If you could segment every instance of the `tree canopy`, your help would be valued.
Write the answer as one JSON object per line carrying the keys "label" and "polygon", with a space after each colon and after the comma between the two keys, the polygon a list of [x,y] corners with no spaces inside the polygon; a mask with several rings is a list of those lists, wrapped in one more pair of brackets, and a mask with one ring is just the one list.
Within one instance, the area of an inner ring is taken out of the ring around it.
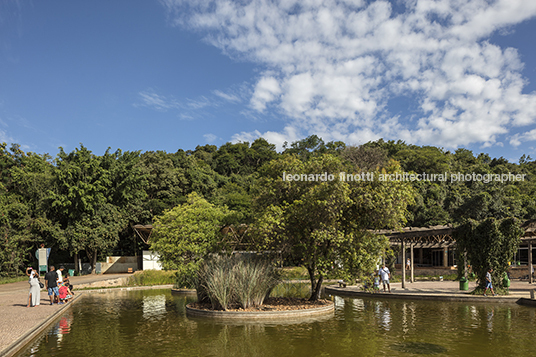
{"label": "tree canopy", "polygon": [[[269,163],[260,172],[259,194],[256,199],[258,218],[254,226],[257,235],[263,238],[262,248],[266,250],[278,250],[296,264],[303,265],[308,271],[312,288],[311,300],[318,299],[323,279],[331,272],[337,272],[347,277],[353,277],[371,271],[375,263],[387,246],[387,240],[383,236],[375,234],[370,230],[401,227],[405,222],[406,207],[413,201],[413,192],[409,183],[398,181],[389,182],[377,180],[352,182],[340,179],[339,173],[348,173],[351,166],[347,165],[338,157],[331,154],[321,154],[306,161],[301,161],[297,156],[289,155]],[[375,175],[400,173],[400,167],[393,161]],[[288,180],[293,176],[300,178]]]}
{"label": "tree canopy", "polygon": [[[407,226],[427,226],[441,224],[465,225],[466,219],[482,222],[492,218],[499,220],[515,218],[521,221],[536,218],[536,161],[525,154],[515,163],[462,149],[453,152],[436,147],[411,145],[403,142],[378,140],[358,146],[349,146],[341,142],[324,142],[319,136],[313,136],[285,145],[282,152],[277,152],[274,145],[261,138],[250,143],[246,142],[198,146],[193,150],[129,152],[107,150],[104,154],[93,153],[83,145],[69,152],[62,150],[54,159],[46,154],[25,153],[19,145],[0,144],[0,231],[3,238],[0,242],[0,274],[20,274],[26,264],[35,264],[35,251],[41,242],[52,248],[51,261],[63,263],[74,257],[93,264],[107,255],[133,255],[149,247],[137,238],[131,227],[135,224],[150,224],[167,211],[186,203],[190,194],[195,193],[214,207],[232,211],[228,224],[264,227],[282,231],[292,225],[304,227],[314,241],[331,242],[328,246],[347,244],[339,241],[339,235],[365,242],[371,241],[362,230],[403,224],[405,218]],[[348,182],[282,182],[281,177],[285,169],[287,173],[305,172],[318,174],[332,170],[355,174],[380,172],[446,173],[448,181],[416,180],[402,183],[374,181]],[[449,180],[452,174],[524,174],[526,179],[519,181]],[[346,260],[345,266],[351,266],[351,259],[342,254],[320,253],[321,243],[315,253],[308,249],[309,254],[324,255],[319,271],[330,262]],[[395,203],[397,193],[411,188],[415,200],[403,200],[408,212]],[[317,218],[302,216],[312,210],[316,212]],[[288,240],[281,249],[289,249],[292,241]],[[294,249],[305,251],[298,243]]]}

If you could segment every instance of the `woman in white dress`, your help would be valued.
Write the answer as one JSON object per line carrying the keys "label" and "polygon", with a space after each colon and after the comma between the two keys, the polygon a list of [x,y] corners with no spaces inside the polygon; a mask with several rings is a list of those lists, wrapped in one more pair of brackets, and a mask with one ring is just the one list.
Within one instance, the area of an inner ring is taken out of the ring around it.
{"label": "woman in white dress", "polygon": [[32,307],[39,306],[40,304],[40,291],[39,278],[38,271],[34,270],[30,266],[25,273],[29,276],[29,280],[30,288],[27,307]]}

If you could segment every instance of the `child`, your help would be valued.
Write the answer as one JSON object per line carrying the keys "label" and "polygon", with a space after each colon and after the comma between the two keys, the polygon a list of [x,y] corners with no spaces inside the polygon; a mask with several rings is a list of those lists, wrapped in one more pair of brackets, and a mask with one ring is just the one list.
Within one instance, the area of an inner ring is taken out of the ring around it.
{"label": "child", "polygon": [[492,285],[492,278],[491,273],[493,272],[493,268],[489,268],[487,273],[486,274],[486,285],[483,296],[487,296],[486,293],[489,288],[493,296],[495,296],[498,294],[495,294]]}
{"label": "child", "polygon": [[379,275],[376,274],[374,278],[373,285],[373,292],[380,292],[380,279]]}
{"label": "child", "polygon": [[59,288],[59,297],[60,301],[59,304],[63,304],[64,302],[68,302],[72,297],[71,293],[67,285],[68,284],[61,284]]}

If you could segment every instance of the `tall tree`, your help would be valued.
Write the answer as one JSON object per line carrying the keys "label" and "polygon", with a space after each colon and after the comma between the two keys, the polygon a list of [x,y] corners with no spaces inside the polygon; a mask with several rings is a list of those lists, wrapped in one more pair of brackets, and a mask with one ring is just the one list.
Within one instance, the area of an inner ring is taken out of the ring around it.
{"label": "tall tree", "polygon": [[151,238],[150,245],[151,249],[158,252],[165,269],[178,269],[180,274],[191,274],[197,269],[198,265],[207,254],[215,252],[221,243],[221,230],[226,218],[230,213],[226,207],[218,207],[211,204],[195,192],[187,195],[187,201],[184,203],[164,212],[162,215],[155,217],[153,225],[154,229]]}
{"label": "tall tree", "polygon": [[494,269],[492,274],[494,285],[501,287],[503,286],[503,278],[509,266],[508,262],[511,260],[520,243],[520,238],[524,231],[521,227],[520,222],[514,218],[507,218],[502,220],[498,220],[494,218],[488,218],[481,222],[466,219],[465,223],[459,226],[455,234],[458,248],[461,252],[467,252],[467,259],[478,279],[480,288],[484,288],[486,280],[485,277],[486,273],[489,268]]}
{"label": "tall tree", "polygon": [[52,174],[53,168],[48,155],[39,155],[32,153],[25,154],[18,145],[12,145],[9,151],[5,150],[5,143],[0,148],[0,158],[2,170],[2,180],[7,186],[2,185],[0,189],[1,205],[0,230],[4,239],[0,243],[2,254],[0,260],[7,264],[1,270],[10,274],[15,273],[28,262],[34,263],[35,259],[34,251],[40,243],[53,244],[58,234],[57,225],[48,218],[48,205],[46,191],[51,186],[53,178]]}
{"label": "tall tree", "polygon": [[394,162],[377,174],[376,179],[354,181],[340,180],[340,173],[348,172],[349,167],[344,165],[339,157],[328,154],[322,154],[304,162],[293,155],[287,155],[264,166],[260,172],[260,191],[256,203],[259,217],[255,224],[255,234],[264,238],[262,249],[279,251],[289,256],[294,262],[304,266],[308,271],[311,283],[311,300],[318,300],[323,279],[328,273],[336,271],[348,278],[356,276],[373,269],[373,264],[387,247],[387,241],[385,237],[371,233],[370,229],[390,228],[399,226],[404,223],[406,207],[412,200],[413,194],[409,184],[399,181],[380,181],[379,174],[386,175],[400,171],[400,167]]}
{"label": "tall tree", "polygon": [[85,250],[90,260],[92,273],[94,273],[98,252],[117,244],[119,228],[124,222],[124,218],[119,210],[111,203],[110,188],[112,183],[110,172],[103,167],[103,158],[93,154],[82,145],[67,155],[61,147],[56,160],[56,187],[50,191],[51,207],[65,234],[60,241],[60,246],[75,255],[75,263],[77,263],[79,252]]}
{"label": "tall tree", "polygon": [[144,205],[144,210],[143,215],[140,219],[146,222],[150,221],[153,216],[162,214],[164,210],[169,209],[175,206],[180,202],[183,195],[187,180],[183,169],[175,167],[172,158],[174,156],[161,151],[154,152],[150,151],[142,154],[139,166],[142,170],[141,174],[147,178],[144,187],[147,196]]}

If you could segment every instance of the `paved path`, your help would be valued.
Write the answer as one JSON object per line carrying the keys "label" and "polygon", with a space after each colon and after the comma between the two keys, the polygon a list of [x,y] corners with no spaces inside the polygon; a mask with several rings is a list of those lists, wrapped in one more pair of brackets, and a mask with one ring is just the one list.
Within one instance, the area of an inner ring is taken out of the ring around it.
{"label": "paved path", "polygon": [[514,303],[521,298],[530,298],[530,290],[536,289],[536,284],[530,284],[526,282],[517,281],[511,280],[510,295],[491,297],[493,296],[471,295],[470,293],[476,286],[476,282],[469,282],[469,291],[463,291],[459,290],[459,281],[442,281],[406,283],[406,288],[402,290],[401,283],[391,283],[391,293],[384,293],[382,288],[381,293],[371,294],[363,291],[360,286],[348,286],[344,289],[334,285],[326,287],[326,292],[350,296],[371,296],[383,298],[400,298],[415,299],[438,300],[463,301],[502,302],[510,302]]}
{"label": "paved path", "polygon": [[[27,281],[0,285],[0,356],[3,356],[3,350],[17,340],[17,339],[43,322],[61,308],[64,305],[51,305],[47,293],[43,288],[41,291],[41,305],[31,308],[26,307],[28,301],[29,285]],[[71,282],[75,287],[84,285],[112,279],[115,280],[122,277],[126,277],[126,274],[92,275],[70,277]]]}

